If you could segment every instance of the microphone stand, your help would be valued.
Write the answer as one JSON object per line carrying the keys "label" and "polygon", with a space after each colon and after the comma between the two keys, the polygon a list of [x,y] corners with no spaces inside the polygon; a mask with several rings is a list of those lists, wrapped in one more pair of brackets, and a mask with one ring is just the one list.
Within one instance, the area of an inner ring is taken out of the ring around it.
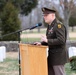
{"label": "microphone stand", "polygon": [[[19,44],[21,39],[20,38],[20,32],[22,32],[22,31],[30,29],[31,28],[25,28],[27,29],[22,29],[11,33],[3,35],[4,36],[0,36],[0,38],[2,38],[6,36],[11,35],[17,33],[18,33],[18,38],[19,36],[18,41]],[[21,75],[21,70],[20,63],[21,65],[20,56],[20,49],[19,51],[19,75]]]}
{"label": "microphone stand", "polygon": [[[18,41],[20,44],[20,32],[22,32],[22,31],[30,29],[31,30],[37,27],[42,25],[42,23],[39,23],[39,24],[33,27],[24,29],[19,30],[5,35],[1,36],[0,37],[0,38],[13,34],[18,33],[18,38],[19,36]],[[21,75],[21,70],[20,63],[21,65],[20,58],[20,49],[19,51],[19,75]]]}
{"label": "microphone stand", "polygon": [[[19,33],[22,32],[22,31],[30,29],[31,28],[25,28],[27,29],[22,29],[17,31],[6,34],[2,36],[0,36],[0,38],[2,38],[9,35],[17,33],[21,34]],[[20,42],[20,39],[19,40]]]}

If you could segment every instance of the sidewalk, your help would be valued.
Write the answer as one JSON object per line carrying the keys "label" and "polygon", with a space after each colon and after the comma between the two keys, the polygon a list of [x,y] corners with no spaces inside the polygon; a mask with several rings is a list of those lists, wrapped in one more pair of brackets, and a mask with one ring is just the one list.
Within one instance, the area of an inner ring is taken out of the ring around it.
{"label": "sidewalk", "polygon": [[[21,38],[41,38],[41,35],[46,35],[43,33],[37,33],[39,34],[34,33],[36,34],[32,33],[30,34],[23,34],[22,33]],[[76,38],[76,32],[70,32],[69,35],[70,38]]]}

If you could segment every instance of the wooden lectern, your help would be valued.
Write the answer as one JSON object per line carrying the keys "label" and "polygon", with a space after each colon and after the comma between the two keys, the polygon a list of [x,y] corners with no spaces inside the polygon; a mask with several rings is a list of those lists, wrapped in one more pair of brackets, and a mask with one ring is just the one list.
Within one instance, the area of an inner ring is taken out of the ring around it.
{"label": "wooden lectern", "polygon": [[20,47],[20,52],[21,66],[21,75],[48,75],[47,66],[47,61],[46,48],[48,47],[44,46],[39,46],[27,44],[21,44],[19,45]]}

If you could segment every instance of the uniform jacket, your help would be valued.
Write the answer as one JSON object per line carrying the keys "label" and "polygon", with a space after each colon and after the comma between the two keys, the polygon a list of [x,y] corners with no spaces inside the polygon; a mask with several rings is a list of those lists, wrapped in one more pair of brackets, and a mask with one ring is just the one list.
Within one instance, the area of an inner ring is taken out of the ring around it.
{"label": "uniform jacket", "polygon": [[45,42],[41,43],[44,44],[48,45],[49,49],[48,54],[48,64],[53,65],[62,65],[66,63],[68,59],[68,55],[66,47],[66,42],[67,34],[65,26],[60,22],[59,21],[55,19],[50,26],[49,24],[47,28],[46,34],[48,41],[48,43],[43,43]]}

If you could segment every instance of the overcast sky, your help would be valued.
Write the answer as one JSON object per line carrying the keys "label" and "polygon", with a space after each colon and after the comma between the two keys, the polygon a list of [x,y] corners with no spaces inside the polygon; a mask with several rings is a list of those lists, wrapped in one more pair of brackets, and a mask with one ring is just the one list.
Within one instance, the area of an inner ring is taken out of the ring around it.
{"label": "overcast sky", "polygon": [[57,4],[59,4],[59,0],[50,0],[48,1],[52,1],[56,3]]}
{"label": "overcast sky", "polygon": [[59,0],[52,0],[57,4],[59,4]]}

